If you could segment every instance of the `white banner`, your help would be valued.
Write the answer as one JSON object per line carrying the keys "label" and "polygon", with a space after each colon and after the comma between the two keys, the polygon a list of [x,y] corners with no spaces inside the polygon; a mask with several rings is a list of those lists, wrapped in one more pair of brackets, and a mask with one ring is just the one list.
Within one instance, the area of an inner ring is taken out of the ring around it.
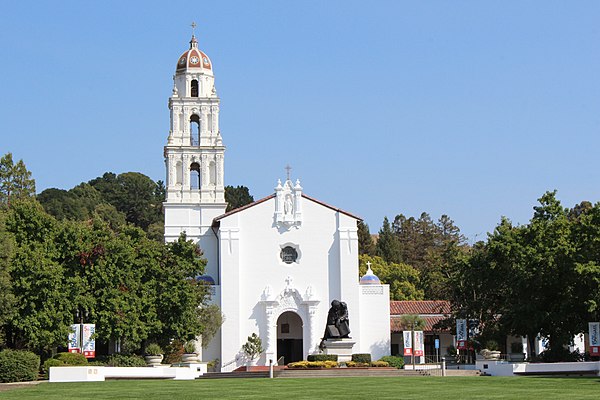
{"label": "white banner", "polygon": [[83,324],[83,336],[82,334],[83,347],[82,345],[84,355],[88,358],[95,358],[95,339],[92,338],[95,332],[95,324]]}
{"label": "white banner", "polygon": [[414,352],[415,356],[423,356],[424,354],[424,338],[423,331],[415,331],[414,334]]}
{"label": "white banner", "polygon": [[466,341],[467,339],[467,320],[465,319],[457,319],[456,322],[457,331],[456,336],[456,340],[459,341]]}
{"label": "white banner", "polygon": [[412,331],[403,331],[404,351],[404,356],[408,356],[412,355]]}
{"label": "white banner", "polygon": [[76,353],[81,352],[80,333],[80,329],[81,325],[79,324],[75,324],[71,325],[71,332],[69,332],[68,339],[68,351],[73,353],[74,352]]}
{"label": "white banner", "polygon": [[600,346],[600,322],[590,322],[589,325],[589,345],[592,346]]}

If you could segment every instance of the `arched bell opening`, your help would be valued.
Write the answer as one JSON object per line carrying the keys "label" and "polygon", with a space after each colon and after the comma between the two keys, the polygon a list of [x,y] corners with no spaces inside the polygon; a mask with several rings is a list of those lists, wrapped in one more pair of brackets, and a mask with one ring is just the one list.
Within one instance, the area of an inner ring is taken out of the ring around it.
{"label": "arched bell opening", "polygon": [[199,144],[199,140],[201,129],[201,123],[199,115],[195,114],[193,114],[190,118],[190,133],[191,145],[194,146],[198,146]]}
{"label": "arched bell opening", "polygon": [[196,162],[195,162],[190,165],[190,189],[194,190],[198,190],[200,188],[201,182],[200,165]]}
{"label": "arched bell opening", "polygon": [[199,89],[198,80],[195,79],[191,81],[191,97],[198,97],[199,95]]}

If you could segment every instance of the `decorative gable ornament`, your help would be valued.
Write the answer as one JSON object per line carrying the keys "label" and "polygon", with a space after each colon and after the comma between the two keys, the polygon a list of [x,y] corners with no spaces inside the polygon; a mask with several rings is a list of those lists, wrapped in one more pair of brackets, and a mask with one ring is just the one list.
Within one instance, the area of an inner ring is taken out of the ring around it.
{"label": "decorative gable ornament", "polygon": [[275,222],[278,227],[290,228],[291,226],[300,227],[302,220],[302,188],[298,179],[294,186],[289,179],[282,185],[279,179],[275,190],[276,194],[275,211]]}

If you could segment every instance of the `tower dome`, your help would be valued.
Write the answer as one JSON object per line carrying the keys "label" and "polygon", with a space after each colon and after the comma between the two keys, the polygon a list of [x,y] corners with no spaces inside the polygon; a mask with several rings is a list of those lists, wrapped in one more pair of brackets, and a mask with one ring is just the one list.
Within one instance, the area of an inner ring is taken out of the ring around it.
{"label": "tower dome", "polygon": [[178,60],[176,69],[176,73],[180,73],[188,71],[193,72],[203,72],[212,75],[212,64],[208,56],[198,48],[198,43],[194,34],[190,41],[190,48],[181,55]]}
{"label": "tower dome", "polygon": [[368,268],[366,273],[360,279],[359,283],[362,285],[379,285],[381,284],[380,280],[373,272],[370,266],[371,264],[372,263],[368,262],[367,263]]}

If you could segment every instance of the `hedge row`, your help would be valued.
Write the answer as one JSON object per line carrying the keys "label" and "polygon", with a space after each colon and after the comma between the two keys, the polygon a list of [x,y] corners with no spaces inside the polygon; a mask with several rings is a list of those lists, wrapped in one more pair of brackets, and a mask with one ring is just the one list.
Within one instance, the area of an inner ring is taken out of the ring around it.
{"label": "hedge row", "polygon": [[307,361],[338,361],[338,355],[332,354],[312,354],[307,356]]}
{"label": "hedge row", "polygon": [[287,365],[288,368],[295,369],[300,369],[321,368],[334,368],[338,367],[338,363],[335,361],[300,361],[298,362],[294,362]]}
{"label": "hedge row", "polygon": [[359,353],[355,354],[352,354],[352,359],[350,359],[354,362],[361,363],[365,363],[370,364],[372,360],[371,359],[371,354],[367,353]]}
{"label": "hedge row", "polygon": [[395,356],[383,356],[385,357],[381,357],[379,361],[383,361],[388,363],[390,367],[394,367],[398,369],[402,369],[403,368],[405,363],[403,357]]}

